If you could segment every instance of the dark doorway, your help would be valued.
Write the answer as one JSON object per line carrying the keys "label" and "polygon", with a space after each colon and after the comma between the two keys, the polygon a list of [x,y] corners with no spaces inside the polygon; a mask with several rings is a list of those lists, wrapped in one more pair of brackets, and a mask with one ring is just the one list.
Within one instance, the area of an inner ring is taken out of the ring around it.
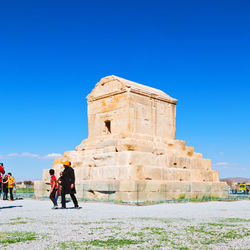
{"label": "dark doorway", "polygon": [[105,121],[105,125],[106,131],[107,134],[111,134],[111,122],[112,121],[109,120]]}

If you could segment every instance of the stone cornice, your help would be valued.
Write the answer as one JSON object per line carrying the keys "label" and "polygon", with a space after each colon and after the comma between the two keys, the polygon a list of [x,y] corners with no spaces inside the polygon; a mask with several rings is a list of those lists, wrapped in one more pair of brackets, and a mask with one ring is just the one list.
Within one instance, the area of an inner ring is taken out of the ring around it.
{"label": "stone cornice", "polygon": [[[168,95],[162,91],[151,87],[134,82],[113,75],[102,78],[98,83],[97,83],[95,87],[92,91],[87,97],[88,102],[91,102],[97,100],[102,99],[120,94],[127,93],[125,92],[130,93],[129,92],[143,96],[146,96],[150,98],[173,104],[177,104],[177,100]],[[112,92],[112,87],[107,94],[107,90],[102,93],[99,91],[94,91],[99,88],[103,88],[107,83],[107,85],[112,84],[113,81],[115,85],[113,90]]]}
{"label": "stone cornice", "polygon": [[123,89],[121,91],[117,91],[111,92],[107,94],[101,95],[97,97],[96,97],[89,95],[86,98],[88,102],[92,102],[98,100],[110,97],[121,94],[126,93],[132,93],[144,96],[150,97],[150,98],[166,102],[177,105],[177,100],[172,98],[166,98],[162,96],[160,96],[156,94],[144,91],[140,90],[142,89],[137,89],[133,87],[131,88],[130,86]]}
{"label": "stone cornice", "polygon": [[123,91],[116,91],[108,93],[109,94],[100,95],[96,97],[89,95],[86,97],[87,101],[90,102],[95,101],[101,99],[102,99],[113,96],[120,94],[126,93],[127,91],[125,90],[121,90]]}

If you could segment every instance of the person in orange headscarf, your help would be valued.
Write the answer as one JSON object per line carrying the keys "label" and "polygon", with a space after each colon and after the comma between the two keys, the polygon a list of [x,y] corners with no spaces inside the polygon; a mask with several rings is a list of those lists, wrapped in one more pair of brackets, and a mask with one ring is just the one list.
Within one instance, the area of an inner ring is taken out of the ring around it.
{"label": "person in orange headscarf", "polygon": [[66,208],[66,204],[65,195],[69,193],[74,204],[75,208],[79,208],[78,203],[78,202],[75,196],[76,192],[75,185],[75,176],[73,168],[71,167],[71,163],[70,161],[61,162],[63,163],[64,169],[61,180],[62,179],[61,183],[62,187],[62,192],[61,196],[62,200],[62,209],[64,209]]}

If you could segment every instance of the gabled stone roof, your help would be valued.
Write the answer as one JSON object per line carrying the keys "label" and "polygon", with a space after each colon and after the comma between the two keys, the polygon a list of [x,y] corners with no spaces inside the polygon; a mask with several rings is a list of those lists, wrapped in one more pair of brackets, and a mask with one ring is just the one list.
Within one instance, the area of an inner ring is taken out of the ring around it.
{"label": "gabled stone roof", "polygon": [[151,87],[134,82],[112,75],[103,78],[97,83],[95,87],[92,91],[87,97],[87,101],[92,101],[98,99],[105,98],[105,97],[125,92],[131,92],[152,97],[152,98],[161,100],[176,104],[177,100],[171,97],[162,91]]}

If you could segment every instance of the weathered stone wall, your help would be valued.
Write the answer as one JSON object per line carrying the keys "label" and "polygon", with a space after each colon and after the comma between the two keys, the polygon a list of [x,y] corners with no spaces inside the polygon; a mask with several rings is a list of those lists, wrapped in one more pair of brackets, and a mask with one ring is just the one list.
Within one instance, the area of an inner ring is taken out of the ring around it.
{"label": "weathered stone wall", "polygon": [[147,96],[143,96],[138,94],[130,93],[130,132],[133,134],[142,134],[146,135],[174,139],[175,135],[176,105],[175,104],[160,100],[157,100],[151,97]]}
{"label": "weathered stone wall", "polygon": [[127,93],[123,93],[125,94],[117,95],[112,97],[108,97],[91,102],[88,103],[88,115],[89,139],[95,138],[99,136],[107,135],[108,132],[105,126],[105,121],[111,121],[111,126],[112,134],[117,135],[121,133],[128,134],[129,132],[128,127],[128,117],[129,107],[128,103],[129,101],[129,97]]}

